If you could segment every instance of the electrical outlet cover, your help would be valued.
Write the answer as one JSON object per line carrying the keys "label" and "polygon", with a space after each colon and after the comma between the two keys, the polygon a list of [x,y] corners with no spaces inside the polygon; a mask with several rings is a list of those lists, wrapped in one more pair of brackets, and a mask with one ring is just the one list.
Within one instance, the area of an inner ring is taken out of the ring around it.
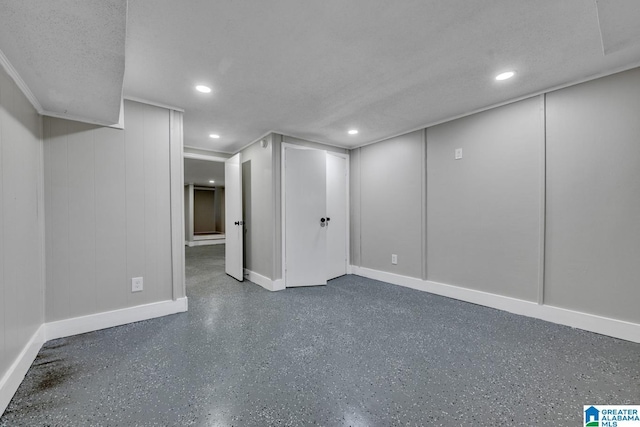
{"label": "electrical outlet cover", "polygon": [[132,278],[132,292],[139,292],[143,291],[143,277],[135,277],[137,278]]}

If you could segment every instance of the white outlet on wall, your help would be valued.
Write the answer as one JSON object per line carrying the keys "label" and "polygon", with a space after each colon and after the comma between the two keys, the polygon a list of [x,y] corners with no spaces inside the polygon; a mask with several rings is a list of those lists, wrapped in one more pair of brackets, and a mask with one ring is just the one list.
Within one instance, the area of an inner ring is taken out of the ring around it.
{"label": "white outlet on wall", "polygon": [[458,148],[456,149],[455,150],[455,160],[462,159],[463,153],[463,152],[462,148]]}
{"label": "white outlet on wall", "polygon": [[392,264],[396,265],[398,262],[397,254],[392,254],[391,256],[391,260]]}
{"label": "white outlet on wall", "polygon": [[137,277],[131,279],[132,285],[132,292],[139,292],[143,291],[143,277]]}

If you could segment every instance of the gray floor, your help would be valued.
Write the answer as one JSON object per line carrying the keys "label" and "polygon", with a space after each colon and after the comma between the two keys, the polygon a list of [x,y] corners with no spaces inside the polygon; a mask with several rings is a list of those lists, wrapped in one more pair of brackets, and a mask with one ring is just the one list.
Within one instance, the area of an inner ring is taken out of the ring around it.
{"label": "gray floor", "polygon": [[241,426],[296,425],[356,426],[423,425],[581,425],[582,404],[640,404],[640,345],[349,275],[331,282],[325,287],[293,289],[272,293],[250,283],[238,283],[223,273],[224,245],[187,248],[187,286],[190,312],[49,342],[45,345],[0,422],[0,426],[132,426],[232,425]]}

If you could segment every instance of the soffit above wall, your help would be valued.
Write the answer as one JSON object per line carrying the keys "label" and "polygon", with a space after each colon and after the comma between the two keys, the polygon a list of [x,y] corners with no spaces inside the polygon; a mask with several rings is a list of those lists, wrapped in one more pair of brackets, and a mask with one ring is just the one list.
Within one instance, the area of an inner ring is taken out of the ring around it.
{"label": "soffit above wall", "polygon": [[640,1],[636,0],[597,0],[598,16],[604,53],[608,55],[626,48],[640,45]]}
{"label": "soffit above wall", "polygon": [[43,1],[4,0],[0,4],[0,50],[14,69],[13,76],[41,114],[50,115],[109,125],[119,122],[125,64],[125,51],[127,0],[65,0]]}

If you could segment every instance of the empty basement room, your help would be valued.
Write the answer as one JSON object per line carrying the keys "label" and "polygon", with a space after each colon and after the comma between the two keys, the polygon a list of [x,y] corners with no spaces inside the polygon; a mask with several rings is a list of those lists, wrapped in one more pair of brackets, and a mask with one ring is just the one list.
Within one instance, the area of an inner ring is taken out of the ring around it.
{"label": "empty basement room", "polygon": [[0,10],[0,426],[285,426],[640,425],[640,26],[640,2],[630,0],[386,2],[379,0],[174,2],[167,0],[35,1],[2,0]]}

